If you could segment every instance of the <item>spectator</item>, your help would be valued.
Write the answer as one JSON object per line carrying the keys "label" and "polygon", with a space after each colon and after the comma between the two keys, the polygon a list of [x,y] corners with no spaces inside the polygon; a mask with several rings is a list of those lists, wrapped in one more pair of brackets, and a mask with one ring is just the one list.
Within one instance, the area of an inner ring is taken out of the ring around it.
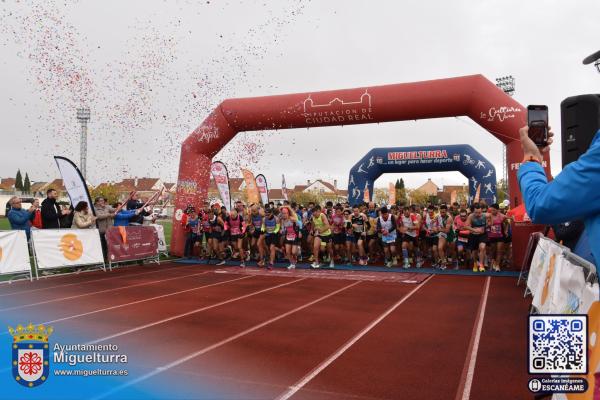
{"label": "spectator", "polygon": [[84,201],[80,201],[76,206],[74,212],[73,220],[71,228],[80,229],[90,229],[96,227],[95,223],[97,218],[90,212],[89,208],[88,203]]}
{"label": "spectator", "polygon": [[97,225],[100,235],[101,242],[103,253],[106,259],[107,251],[107,246],[106,239],[105,235],[108,228],[113,225],[113,220],[115,213],[115,209],[106,204],[106,200],[102,197],[97,197],[94,202],[94,206],[96,213],[97,221]]}
{"label": "spectator", "polygon": [[189,217],[187,218],[186,227],[188,231],[184,250],[184,258],[192,258],[194,245],[198,241],[199,235],[199,221],[198,216],[195,210],[193,210],[189,213]]}
{"label": "spectator", "polygon": [[73,223],[74,213],[74,208],[72,204],[70,205],[63,205],[61,206],[61,210],[65,211],[66,213],[67,214],[63,215],[60,221],[61,227],[71,227]]}
{"label": "spectator", "polygon": [[62,218],[67,216],[72,212],[69,210],[61,210],[60,206],[56,202],[57,194],[56,190],[51,188],[47,190],[47,197],[42,203],[41,211],[42,221],[42,225],[44,229],[57,229],[64,228],[71,225],[66,225],[63,221],[62,225],[61,222]]}
{"label": "spectator", "polygon": [[[114,215],[114,226],[129,226],[131,220],[140,215],[143,209],[139,208],[135,210],[126,210],[122,208]],[[118,209],[118,205],[116,208]]]}
{"label": "spectator", "polygon": [[42,229],[43,225],[42,224],[42,219],[39,199],[34,199],[33,203],[33,207],[35,208],[32,219],[32,226],[38,229]]}
{"label": "spectator", "polygon": [[131,198],[127,201],[126,206],[126,210],[140,210],[140,212],[136,213],[134,217],[130,220],[128,224],[135,225],[143,225],[144,217],[152,214],[142,209],[144,203],[139,200],[137,193],[134,193]]}
{"label": "spectator", "polygon": [[33,205],[27,210],[22,209],[22,202],[20,198],[15,196],[9,200],[11,207],[10,211],[8,213],[8,219],[10,223],[13,230],[24,230],[27,236],[28,241],[30,237],[31,221],[34,214],[35,209]]}
{"label": "spectator", "polygon": [[548,145],[540,150],[528,136],[528,126],[520,128],[520,135],[524,156],[524,160],[518,171],[518,179],[528,215],[534,223],[549,224],[556,224],[579,219],[583,219],[596,267],[600,259],[600,189],[600,130],[596,134],[588,150],[576,161],[569,164],[556,176],[552,182],[548,182],[542,165],[544,153],[548,152],[552,141],[553,132],[549,133]]}

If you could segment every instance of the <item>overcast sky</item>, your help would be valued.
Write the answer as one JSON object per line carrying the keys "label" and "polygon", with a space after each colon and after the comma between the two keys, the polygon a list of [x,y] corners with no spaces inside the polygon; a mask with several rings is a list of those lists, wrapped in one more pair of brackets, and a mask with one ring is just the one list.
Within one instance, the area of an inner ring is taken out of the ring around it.
{"label": "overcast sky", "polygon": [[[32,180],[46,180],[59,176],[51,156],[64,155],[79,163],[79,130],[74,109],[84,103],[92,109],[88,149],[88,178],[92,184],[129,177],[160,177],[167,181],[176,181],[180,143],[220,101],[227,98],[303,92],[417,81],[481,73],[491,80],[511,73],[516,79],[516,100],[523,104],[548,104],[551,124],[557,133],[560,129],[560,103],[566,96],[600,92],[600,75],[590,66],[583,66],[580,60],[600,48],[598,33],[600,2],[596,1],[374,1],[339,0],[315,1],[130,0],[32,1],[2,0],[0,15],[0,110],[0,177],[14,177],[17,168],[28,172]],[[496,165],[501,176],[501,143],[465,117],[457,118],[239,134],[217,157],[231,166],[233,176],[240,165],[267,176],[271,187],[279,188],[283,171],[290,186],[321,178],[346,186],[349,169],[372,147],[469,143]],[[431,177],[439,186],[466,181],[459,173],[419,174],[401,174],[409,187],[416,187]],[[560,172],[560,148],[555,144],[551,154],[554,174]],[[375,185],[383,186],[400,176],[386,174]],[[252,142],[250,150],[241,143]]]}

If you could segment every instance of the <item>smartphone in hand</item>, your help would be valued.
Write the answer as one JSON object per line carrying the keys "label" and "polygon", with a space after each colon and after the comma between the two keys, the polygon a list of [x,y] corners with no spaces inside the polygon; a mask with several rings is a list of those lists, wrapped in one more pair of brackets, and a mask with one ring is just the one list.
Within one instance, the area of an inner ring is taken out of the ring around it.
{"label": "smartphone in hand", "polygon": [[548,107],[544,105],[528,105],[528,116],[529,138],[539,147],[545,147],[548,143]]}

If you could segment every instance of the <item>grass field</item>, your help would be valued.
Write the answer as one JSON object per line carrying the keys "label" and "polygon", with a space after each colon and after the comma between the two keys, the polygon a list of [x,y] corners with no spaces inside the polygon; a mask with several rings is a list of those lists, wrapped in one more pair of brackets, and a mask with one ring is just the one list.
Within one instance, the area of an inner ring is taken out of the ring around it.
{"label": "grass field", "polygon": [[0,217],[0,230],[10,230],[10,224],[7,218],[3,217]]}
{"label": "grass field", "polygon": [[165,239],[168,247],[170,245],[172,233],[172,221],[169,219],[166,220],[164,220],[158,221],[159,224],[163,226],[164,229]]}

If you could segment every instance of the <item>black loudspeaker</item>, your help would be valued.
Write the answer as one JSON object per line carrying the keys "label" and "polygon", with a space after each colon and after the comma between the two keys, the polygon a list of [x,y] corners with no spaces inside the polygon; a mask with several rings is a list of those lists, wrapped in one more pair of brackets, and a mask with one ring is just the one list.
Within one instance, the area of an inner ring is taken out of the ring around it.
{"label": "black loudspeaker", "polygon": [[600,95],[596,94],[589,94],[570,97],[561,102],[561,122],[562,156],[562,164],[563,168],[569,163],[577,160],[581,155],[587,151],[596,133],[600,128]]}

